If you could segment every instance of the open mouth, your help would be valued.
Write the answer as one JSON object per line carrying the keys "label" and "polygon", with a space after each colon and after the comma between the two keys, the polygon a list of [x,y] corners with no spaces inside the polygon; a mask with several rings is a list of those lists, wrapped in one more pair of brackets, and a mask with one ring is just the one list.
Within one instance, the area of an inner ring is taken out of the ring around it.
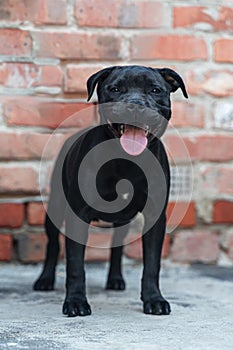
{"label": "open mouth", "polygon": [[148,141],[149,130],[149,126],[145,125],[145,127],[138,127],[127,124],[120,124],[120,143],[125,152],[131,155],[136,156],[141,154],[145,149],[147,147]]}

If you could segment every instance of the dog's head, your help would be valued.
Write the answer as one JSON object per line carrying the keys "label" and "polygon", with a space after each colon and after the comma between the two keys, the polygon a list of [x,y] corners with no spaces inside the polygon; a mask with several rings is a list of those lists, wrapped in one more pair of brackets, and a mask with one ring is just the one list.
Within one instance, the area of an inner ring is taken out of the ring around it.
{"label": "dog's head", "polygon": [[109,128],[115,137],[119,137],[123,149],[128,153],[134,155],[140,154],[152,140],[155,137],[159,137],[164,133],[171,115],[170,93],[176,91],[179,87],[182,90],[184,97],[188,98],[184,83],[181,77],[174,71],[168,68],[156,69],[148,67],[138,66],[113,66],[102,70],[96,73],[89,78],[87,82],[88,100],[89,102],[97,84],[97,92],[99,107],[99,111],[102,124],[108,124]]}

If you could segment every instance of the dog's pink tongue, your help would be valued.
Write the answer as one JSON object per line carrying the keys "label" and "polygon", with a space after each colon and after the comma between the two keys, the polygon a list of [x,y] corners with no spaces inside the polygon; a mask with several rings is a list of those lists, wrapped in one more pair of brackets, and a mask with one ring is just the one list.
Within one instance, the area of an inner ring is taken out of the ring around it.
{"label": "dog's pink tongue", "polygon": [[122,147],[124,151],[131,155],[136,156],[142,153],[146,147],[148,142],[147,138],[143,129],[136,128],[131,126],[125,125],[125,129],[123,134],[120,138],[120,142]]}

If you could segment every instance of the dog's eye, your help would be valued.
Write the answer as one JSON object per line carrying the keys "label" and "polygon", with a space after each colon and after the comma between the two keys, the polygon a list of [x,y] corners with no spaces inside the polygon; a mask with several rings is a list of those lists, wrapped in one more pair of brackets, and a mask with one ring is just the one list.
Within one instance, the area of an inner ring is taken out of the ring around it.
{"label": "dog's eye", "polygon": [[159,88],[155,87],[151,90],[152,93],[159,94],[161,91]]}
{"label": "dog's eye", "polygon": [[109,90],[112,92],[120,92],[119,88],[115,87],[113,87]]}

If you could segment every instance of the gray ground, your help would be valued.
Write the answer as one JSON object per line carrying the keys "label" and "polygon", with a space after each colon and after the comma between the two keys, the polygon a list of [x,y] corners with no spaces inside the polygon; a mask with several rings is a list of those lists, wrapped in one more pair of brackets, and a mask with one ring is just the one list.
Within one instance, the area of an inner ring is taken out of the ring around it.
{"label": "gray ground", "polygon": [[62,315],[61,310],[64,294],[64,283],[65,269],[64,265],[59,265],[56,291],[44,293],[40,292],[33,292],[31,288],[32,283],[39,273],[42,266],[0,265],[0,349],[20,349],[67,350],[80,349],[103,350],[107,349],[116,350],[144,349],[173,350],[208,350],[233,349],[233,268],[196,266],[189,267],[166,264],[162,269],[161,284],[164,294],[171,303],[172,311],[171,316],[150,316],[142,314],[142,306],[139,298],[140,288],[141,265],[126,261],[124,268],[128,289],[124,292],[113,292],[103,290],[108,267],[104,264],[87,265],[87,277],[89,301],[92,307],[93,315],[83,318],[68,318]]}

